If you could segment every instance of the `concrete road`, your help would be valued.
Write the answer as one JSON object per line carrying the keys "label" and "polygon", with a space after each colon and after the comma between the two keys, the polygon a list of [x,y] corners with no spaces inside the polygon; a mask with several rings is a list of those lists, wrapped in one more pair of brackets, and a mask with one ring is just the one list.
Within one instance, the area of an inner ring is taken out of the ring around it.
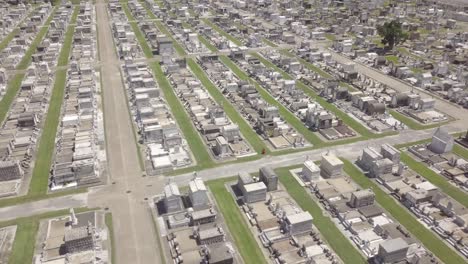
{"label": "concrete road", "polygon": [[0,208],[0,221],[4,221],[13,219],[21,217],[27,217],[47,212],[52,211],[62,210],[72,208],[86,207],[88,203],[88,193],[78,194],[65,196],[43,200],[38,201],[29,203],[21,204],[15,206]]}
{"label": "concrete road", "polygon": [[[137,176],[133,177],[131,183],[123,178],[117,179],[112,175],[116,183],[105,186],[100,186],[89,189],[88,195],[89,199],[84,199],[85,194],[81,194],[61,197],[27,204],[22,204],[10,207],[0,208],[0,221],[11,218],[23,209],[34,207],[36,211],[26,212],[21,213],[22,216],[34,215],[37,212],[42,212],[74,207],[79,206],[83,206],[87,203],[90,207],[95,206],[110,207],[115,212],[114,221],[119,221],[121,215],[124,219],[128,214],[135,214],[136,208],[141,213],[146,210],[146,203],[145,199],[162,192],[163,187],[166,182],[171,181],[175,182],[181,186],[187,185],[190,180],[193,176],[193,172],[171,177],[160,176],[152,177],[145,177]],[[256,172],[262,166],[269,166],[276,168],[300,164],[306,159],[319,160],[322,154],[329,151],[350,160],[354,160],[361,155],[362,151],[365,147],[372,146],[377,148],[381,145],[387,143],[392,145],[415,141],[426,138],[430,138],[434,130],[433,129],[415,131],[409,130],[399,132],[400,134],[383,138],[361,141],[345,145],[336,146],[277,156],[266,156],[261,159],[253,161],[227,165],[197,172],[197,174],[205,180],[210,180],[223,178],[233,176],[238,173],[246,172],[247,173]],[[459,126],[453,126],[449,125],[445,126],[451,133],[463,131],[463,129],[467,129],[468,123],[461,131]],[[148,221],[139,221],[144,219],[135,219],[138,224],[144,224],[148,225]],[[133,207],[124,206],[129,202]],[[111,149],[113,148],[110,144],[107,148]],[[150,236],[149,232],[144,236]],[[127,190],[132,191],[127,194]],[[124,202],[119,205],[118,202]],[[150,219],[150,215],[146,215]]]}
{"label": "concrete road", "polygon": [[90,193],[88,206],[93,207],[97,206],[110,208],[113,215],[114,226],[116,241],[116,252],[119,263],[134,263],[138,264],[149,263],[158,263],[158,251],[157,242],[154,233],[154,229],[150,212],[141,202],[142,197],[128,192],[129,190],[136,189],[135,183],[137,179],[141,178],[142,170],[139,164],[132,122],[129,112],[124,87],[121,81],[118,56],[115,51],[109,19],[104,0],[97,0],[96,11],[98,20],[99,44],[99,50],[101,61],[101,72],[102,76],[105,124],[105,132],[107,143],[107,151],[108,169],[111,180],[114,184]]}
{"label": "concrete road", "polygon": [[[235,164],[226,165],[224,166],[197,172],[197,175],[205,180],[210,180],[233,176],[239,173],[249,173],[256,172],[261,166],[268,166],[275,168],[290,166],[303,163],[306,159],[319,160],[322,154],[328,151],[353,161],[362,154],[362,150],[366,147],[371,146],[378,148],[383,144],[387,143],[392,145],[415,141],[426,138],[430,138],[433,132],[433,128],[428,130],[413,131],[409,130],[403,131],[398,135],[388,137],[357,142],[345,145],[335,146],[327,148],[318,149],[278,156],[266,156],[261,159],[253,161]],[[175,182],[181,186],[187,185],[190,180],[193,176],[193,172],[172,177],[170,181]],[[447,127],[450,132],[458,132],[461,130],[457,127]]]}

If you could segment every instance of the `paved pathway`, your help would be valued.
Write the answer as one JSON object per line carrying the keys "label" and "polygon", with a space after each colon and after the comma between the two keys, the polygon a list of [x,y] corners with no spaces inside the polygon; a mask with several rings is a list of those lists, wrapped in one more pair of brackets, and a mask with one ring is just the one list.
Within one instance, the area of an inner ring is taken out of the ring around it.
{"label": "paved pathway", "polygon": [[99,44],[103,90],[105,125],[105,129],[107,141],[107,151],[108,169],[112,181],[116,183],[89,194],[89,207],[99,206],[109,207],[113,214],[114,228],[116,232],[116,252],[119,263],[157,263],[159,259],[157,255],[158,250],[156,238],[153,234],[154,228],[150,212],[147,206],[140,201],[142,197],[126,192],[135,188],[135,181],[140,178],[142,174],[137,155],[137,146],[135,140],[132,121],[128,111],[125,92],[121,79],[118,57],[115,51],[109,20],[104,0],[98,0],[96,6],[98,20]]}
{"label": "paved pathway", "polygon": [[21,217],[26,217],[44,213],[50,211],[54,211],[72,208],[86,207],[88,202],[88,195],[89,194],[85,193],[78,194],[65,196],[43,200],[27,203],[17,205],[8,207],[0,208],[0,221],[4,221],[13,219]]}

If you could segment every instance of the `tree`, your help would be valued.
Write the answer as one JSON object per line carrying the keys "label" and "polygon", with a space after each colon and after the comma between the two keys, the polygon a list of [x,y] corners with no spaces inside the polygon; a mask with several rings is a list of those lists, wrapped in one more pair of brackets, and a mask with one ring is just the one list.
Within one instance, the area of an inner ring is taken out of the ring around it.
{"label": "tree", "polygon": [[390,22],[385,22],[384,24],[377,27],[378,34],[382,37],[382,41],[381,39],[382,44],[386,45],[390,48],[388,49],[393,49],[394,47],[395,46],[400,44],[404,42],[408,37],[408,33],[403,30],[402,27],[402,23],[399,22],[395,20],[394,20]]}

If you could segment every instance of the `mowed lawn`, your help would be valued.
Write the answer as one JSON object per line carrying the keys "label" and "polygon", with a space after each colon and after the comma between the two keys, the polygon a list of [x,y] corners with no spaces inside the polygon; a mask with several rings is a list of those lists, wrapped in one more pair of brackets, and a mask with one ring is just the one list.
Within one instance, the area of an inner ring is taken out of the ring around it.
{"label": "mowed lawn", "polygon": [[466,263],[465,259],[459,255],[439,238],[435,233],[425,227],[408,211],[393,198],[382,190],[379,186],[364,175],[354,164],[347,160],[343,159],[344,165],[344,171],[358,184],[363,188],[371,188],[375,194],[376,201],[413,235],[428,249],[438,258],[445,263],[456,264]]}
{"label": "mowed lawn", "polygon": [[461,145],[460,145],[457,143],[456,145],[455,143],[452,151],[456,154],[465,159],[468,160],[468,149],[467,149]]}
{"label": "mowed lawn", "polygon": [[309,212],[313,217],[313,223],[321,233],[323,237],[330,246],[345,263],[366,263],[366,260],[352,243],[338,228],[328,215],[325,215],[323,210],[320,207],[310,196],[310,195],[306,189],[300,185],[290,172],[291,169],[297,168],[297,166],[290,167],[284,167],[275,170],[282,184],[290,195],[298,204],[302,209]]}
{"label": "mowed lawn", "polygon": [[110,244],[110,250],[111,254],[110,255],[111,263],[116,264],[117,262],[116,256],[115,239],[115,232],[113,222],[112,213],[106,213],[105,216],[105,225],[107,226],[109,234]]}
{"label": "mowed lawn", "polygon": [[236,178],[229,178],[225,179],[213,180],[206,183],[217,202],[218,208],[222,214],[230,232],[230,234],[233,238],[237,248],[245,263],[254,263],[256,264],[267,263],[265,258],[248,225],[239,208],[231,193],[226,189],[225,183],[233,180]]}

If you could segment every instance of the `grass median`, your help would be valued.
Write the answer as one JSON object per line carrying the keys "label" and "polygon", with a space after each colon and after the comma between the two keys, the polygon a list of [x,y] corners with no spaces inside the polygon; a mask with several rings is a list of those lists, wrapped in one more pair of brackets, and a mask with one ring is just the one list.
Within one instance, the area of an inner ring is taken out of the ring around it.
{"label": "grass median", "polygon": [[111,262],[112,264],[116,264],[117,263],[116,254],[114,228],[113,223],[112,214],[110,213],[106,213],[105,216],[105,225],[107,226],[109,234],[110,243],[110,252],[111,252],[110,256]]}
{"label": "grass median", "polygon": [[428,249],[436,256],[445,263],[456,264],[466,263],[466,261],[446,244],[435,234],[420,223],[412,214],[399,204],[388,194],[383,191],[379,186],[364,175],[354,164],[347,160],[343,159],[344,165],[344,171],[358,184],[363,188],[369,188],[373,190],[377,202],[394,218],[410,232]]}
{"label": "grass median", "polygon": [[20,33],[20,31],[18,27],[14,29],[0,42],[0,52],[2,52],[8,45],[13,39],[15,36],[16,35]]}
{"label": "grass median", "polygon": [[[66,88],[67,76],[67,69],[61,69],[55,72],[55,79],[51,97],[50,99],[45,121],[43,125],[43,129],[39,140],[34,167],[32,174],[32,178],[29,186],[28,195],[32,195],[45,194],[48,189],[49,174],[55,147],[55,140],[60,119],[62,105]],[[58,67],[64,66],[68,65],[75,27],[74,25],[70,25],[67,30],[58,59]],[[79,7],[75,7],[72,16],[70,23],[75,25],[77,16],[79,12]]]}
{"label": "grass median", "polygon": [[466,160],[468,160],[468,149],[467,149],[461,145],[460,146],[457,142],[455,145],[454,143],[453,151],[454,153],[463,158]]}
{"label": "grass median", "polygon": [[211,192],[214,196],[218,204],[218,210],[220,210],[237,247],[245,263],[252,263],[259,264],[267,262],[252,233],[249,229],[248,224],[245,219],[241,214],[241,211],[233,197],[226,188],[225,183],[236,179],[233,178],[214,180],[207,182],[207,184]]}

